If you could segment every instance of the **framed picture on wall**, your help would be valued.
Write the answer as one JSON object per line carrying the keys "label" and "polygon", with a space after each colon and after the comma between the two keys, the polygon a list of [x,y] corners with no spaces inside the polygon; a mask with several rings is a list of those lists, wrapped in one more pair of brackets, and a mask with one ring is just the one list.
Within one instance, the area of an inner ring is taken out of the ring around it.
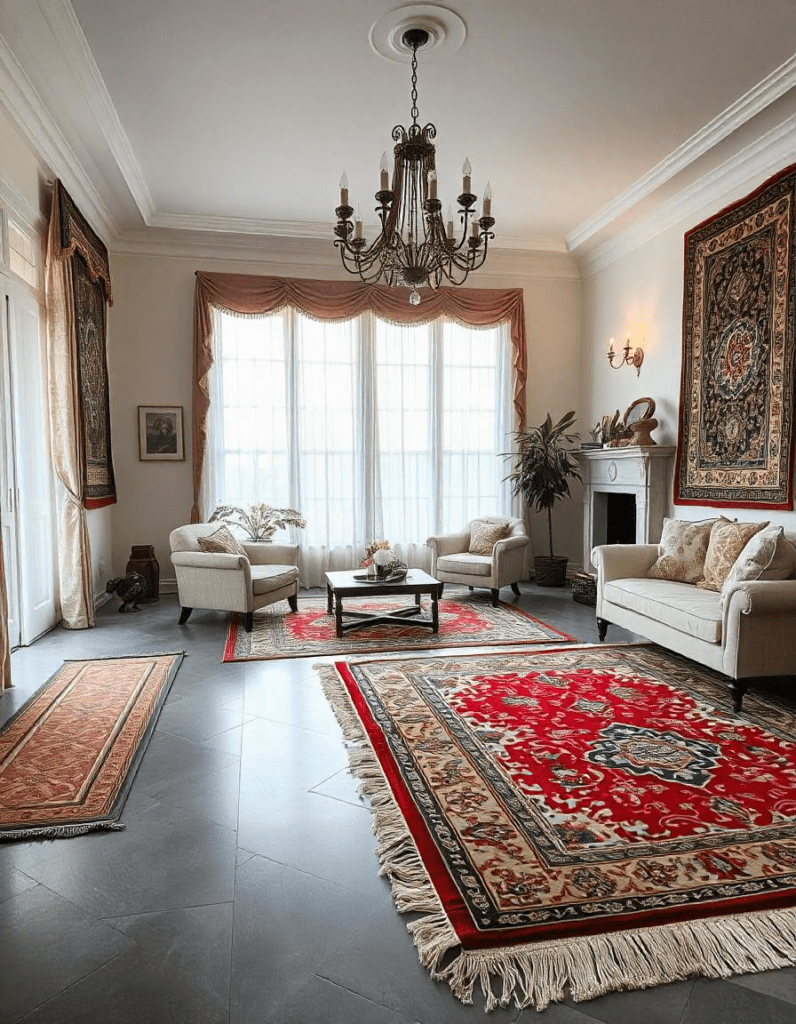
{"label": "framed picture on wall", "polygon": [[183,406],[138,406],[139,459],[145,461],[153,460],[176,461],[184,461]]}

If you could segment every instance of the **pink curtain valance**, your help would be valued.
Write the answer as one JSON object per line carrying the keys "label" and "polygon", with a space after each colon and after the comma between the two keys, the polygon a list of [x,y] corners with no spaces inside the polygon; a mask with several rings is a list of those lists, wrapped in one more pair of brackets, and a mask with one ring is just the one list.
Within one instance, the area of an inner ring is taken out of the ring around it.
{"label": "pink curtain valance", "polygon": [[345,282],[283,278],[266,276],[196,272],[194,346],[195,354],[192,428],[194,501],[191,521],[199,521],[199,498],[206,444],[206,425],[209,402],[207,376],[213,362],[211,308],[215,307],[237,315],[256,316],[291,307],[317,319],[346,320],[370,310],[383,319],[403,324],[429,322],[443,315],[469,326],[485,327],[509,321],[513,354],[513,400],[519,430],[525,427],[525,393],[527,374],[527,349],[522,289],[468,289],[447,288],[426,292],[420,305],[412,306],[408,300],[408,290]]}

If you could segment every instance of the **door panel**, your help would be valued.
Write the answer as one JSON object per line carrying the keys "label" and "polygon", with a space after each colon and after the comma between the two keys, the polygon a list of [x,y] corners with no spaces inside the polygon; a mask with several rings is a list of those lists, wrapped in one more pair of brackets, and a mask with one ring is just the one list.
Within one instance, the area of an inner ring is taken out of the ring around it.
{"label": "door panel", "polygon": [[49,420],[45,389],[44,350],[38,303],[31,297],[16,288],[9,297],[9,328],[11,377],[13,384],[13,404],[15,463],[17,490],[17,527],[19,560],[21,637],[23,644],[28,644],[56,623],[53,493],[49,437]]}

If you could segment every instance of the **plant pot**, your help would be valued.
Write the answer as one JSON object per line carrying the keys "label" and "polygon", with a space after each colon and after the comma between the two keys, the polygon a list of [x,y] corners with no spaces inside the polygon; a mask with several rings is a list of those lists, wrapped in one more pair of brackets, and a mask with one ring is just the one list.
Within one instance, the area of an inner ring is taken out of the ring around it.
{"label": "plant pot", "polygon": [[557,587],[564,586],[566,582],[566,569],[568,561],[567,557],[557,556],[535,556],[534,560],[535,576],[535,582],[541,586],[553,586]]}

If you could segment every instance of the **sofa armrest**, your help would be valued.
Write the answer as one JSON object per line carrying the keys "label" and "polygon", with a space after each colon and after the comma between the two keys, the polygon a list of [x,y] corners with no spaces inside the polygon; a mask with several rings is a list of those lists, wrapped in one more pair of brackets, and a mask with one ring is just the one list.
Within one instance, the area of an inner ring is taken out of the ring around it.
{"label": "sofa armrest", "polygon": [[275,564],[298,565],[299,544],[282,544],[259,542],[243,542],[243,547],[252,565]]}
{"label": "sofa armrest", "polygon": [[171,553],[171,560],[174,565],[195,568],[222,570],[243,570],[250,564],[247,557],[235,554],[197,551],[176,551]]}
{"label": "sofa armrest", "polygon": [[731,609],[735,615],[769,615],[786,614],[796,616],[796,578],[786,580],[770,580],[742,581],[731,586],[725,596],[725,615],[729,614]]}
{"label": "sofa armrest", "polygon": [[646,577],[649,570],[657,559],[659,550],[657,544],[640,545],[632,544],[618,544],[614,545],[600,545],[594,548],[591,554],[592,563],[596,566],[598,574],[598,584],[617,579]]}

